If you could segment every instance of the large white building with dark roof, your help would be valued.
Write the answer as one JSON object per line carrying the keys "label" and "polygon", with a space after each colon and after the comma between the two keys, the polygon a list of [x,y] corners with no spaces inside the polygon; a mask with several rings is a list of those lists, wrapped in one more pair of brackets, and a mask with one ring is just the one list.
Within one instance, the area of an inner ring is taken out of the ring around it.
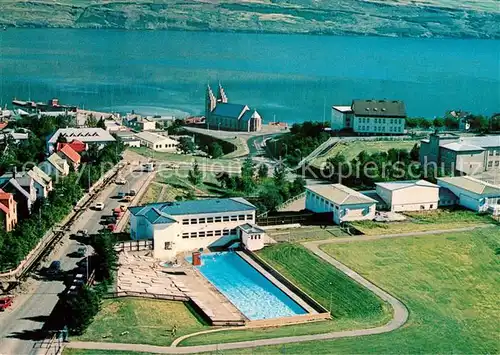
{"label": "large white building with dark roof", "polygon": [[255,226],[255,206],[242,198],[228,198],[226,199],[213,199],[156,203],[143,206],[131,207],[130,230],[131,238],[135,240],[146,239],[152,239],[154,246],[154,257],[163,260],[173,260],[181,254],[196,251],[207,248],[226,247],[237,241],[242,241],[247,248],[254,250],[260,245],[259,240],[264,238],[264,232]]}
{"label": "large white building with dark roof", "polygon": [[260,131],[262,127],[262,119],[259,113],[255,110],[250,109],[247,105],[230,103],[229,104],[227,96],[221,84],[219,84],[217,96],[215,96],[209,84],[207,87],[205,102],[205,120],[208,129],[219,130],[252,132]]}
{"label": "large white building with dark roof", "polygon": [[115,141],[115,138],[107,131],[101,128],[62,128],[57,130],[47,142],[47,148],[49,153],[53,152],[60,136],[64,137],[67,142],[69,143],[75,140],[79,141],[87,145],[90,144],[96,144],[102,146]]}
{"label": "large white building with dark roof", "polygon": [[331,121],[331,127],[333,131],[349,130],[362,135],[400,135],[405,133],[406,109],[403,101],[395,100],[353,100],[351,106],[332,106]]}

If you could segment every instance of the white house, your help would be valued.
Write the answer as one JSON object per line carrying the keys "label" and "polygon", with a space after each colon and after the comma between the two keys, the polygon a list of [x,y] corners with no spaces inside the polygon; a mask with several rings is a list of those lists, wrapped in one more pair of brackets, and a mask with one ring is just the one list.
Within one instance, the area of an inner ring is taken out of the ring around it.
{"label": "white house", "polygon": [[135,135],[140,141],[142,145],[147,147],[156,151],[165,152],[176,152],[179,142],[175,140],[168,137],[153,133],[149,132],[140,132]]}
{"label": "white house", "polygon": [[500,215],[500,187],[474,178],[469,176],[457,176],[455,177],[450,177],[438,178],[437,182],[440,187],[450,190],[453,194],[457,196],[459,204],[464,207],[479,212],[488,212],[494,215]]}
{"label": "white house", "polygon": [[61,136],[65,138],[68,143],[74,140],[77,140],[82,142],[88,146],[90,144],[96,144],[101,147],[107,144],[115,141],[115,138],[107,131],[101,128],[62,128],[57,130],[47,143],[47,148],[49,153],[52,153],[55,149],[59,136]]}
{"label": "white house", "polygon": [[264,230],[255,225],[249,224],[251,223],[247,223],[239,226],[240,237],[243,244],[248,250],[252,251],[261,250],[264,246],[264,241],[266,234]]}
{"label": "white house", "polygon": [[376,192],[384,201],[387,206],[394,212],[407,211],[416,211],[437,209],[439,202],[439,186],[424,180],[417,180],[413,181],[398,181],[392,182],[376,183]]}
{"label": "white house", "polygon": [[333,213],[333,221],[337,224],[347,221],[372,220],[375,216],[375,210],[377,201],[345,186],[341,184],[329,184],[327,185],[316,185],[306,186],[306,209],[316,213],[325,213],[329,212]]}
{"label": "white house", "polygon": [[[154,257],[163,260],[174,260],[178,254],[191,252],[212,247],[226,247],[240,239],[242,235],[255,235],[254,230],[248,232],[240,231],[240,227],[247,224],[254,225],[256,207],[242,198],[228,198],[226,199],[213,199],[158,203],[150,204],[143,206],[131,207],[130,230],[131,238],[135,240],[144,239],[153,239],[154,249]],[[250,239],[249,243],[244,245],[254,250],[260,246],[258,240]]]}
{"label": "white house", "polygon": [[69,173],[69,166],[66,160],[65,160],[60,157],[55,153],[51,154],[46,160],[39,164],[39,169],[43,171],[46,175],[53,176],[67,176]]}
{"label": "white house", "polygon": [[353,100],[351,106],[332,106],[331,121],[331,128],[336,131],[344,129],[352,129],[353,132],[363,135],[399,135],[405,133],[406,110],[404,101],[392,100]]}

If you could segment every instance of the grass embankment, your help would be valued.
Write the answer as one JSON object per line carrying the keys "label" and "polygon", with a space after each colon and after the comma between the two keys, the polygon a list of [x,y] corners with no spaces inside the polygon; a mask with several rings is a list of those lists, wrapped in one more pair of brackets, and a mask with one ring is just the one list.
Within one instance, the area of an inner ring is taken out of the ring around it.
{"label": "grass embankment", "polygon": [[267,261],[286,277],[297,285],[325,307],[331,310],[334,320],[307,324],[286,326],[275,328],[267,328],[227,331],[201,335],[187,339],[180,344],[184,346],[213,343],[220,343],[310,334],[353,329],[360,329],[383,324],[387,322],[391,316],[388,306],[372,293],[352,280],[329,264],[316,257],[300,245],[284,243],[271,246],[260,251],[259,255]]}
{"label": "grass embankment", "polygon": [[418,141],[412,140],[392,140],[390,141],[363,141],[341,142],[337,143],[328,153],[323,156],[319,157],[312,162],[312,166],[320,167],[322,163],[326,162],[328,158],[334,157],[338,154],[344,155],[349,162],[356,157],[361,151],[365,151],[366,153],[371,154],[378,152],[387,152],[390,148],[399,149],[407,149],[409,152]]}
{"label": "grass embankment", "polygon": [[157,184],[151,183],[147,188],[146,192],[144,194],[141,198],[138,204],[138,205],[142,205],[151,203],[158,202],[158,197],[159,197],[163,187]]}
{"label": "grass embankment", "polygon": [[353,226],[365,235],[376,235],[434,231],[461,228],[472,227],[496,223],[490,216],[478,214],[472,211],[465,210],[445,209],[439,209],[439,210],[419,212],[407,212],[403,213],[408,217],[407,221],[386,223],[384,222],[364,221],[352,222]]}
{"label": "grass embankment", "polygon": [[301,242],[317,240],[323,240],[327,239],[349,237],[349,234],[342,231],[340,227],[336,226],[330,226],[326,228],[323,228],[319,226],[311,226],[309,227],[305,227],[290,229],[283,229],[271,230],[267,233],[270,237],[279,242]]}
{"label": "grass embankment", "polygon": [[233,354],[253,354],[257,353],[276,354],[282,353],[297,354],[369,354],[435,354],[439,353],[470,354],[498,354],[500,350],[498,341],[500,310],[498,306],[498,291],[500,287],[500,229],[492,228],[477,231],[438,235],[415,238],[387,239],[367,242],[326,245],[322,249],[363,275],[368,279],[399,298],[408,307],[410,315],[408,323],[403,327],[390,333],[361,337],[263,347],[227,352]]}
{"label": "grass embankment", "polygon": [[65,348],[62,354],[65,355],[157,355],[153,353],[138,352],[126,351],[118,351],[102,350],[80,349]]}
{"label": "grass embankment", "polygon": [[[168,346],[177,337],[209,328],[203,322],[194,315],[184,303],[180,302],[125,298],[105,300],[100,311],[93,322],[82,336],[72,338],[73,340],[86,341],[147,344]],[[172,332],[173,326],[178,327],[174,338]]]}

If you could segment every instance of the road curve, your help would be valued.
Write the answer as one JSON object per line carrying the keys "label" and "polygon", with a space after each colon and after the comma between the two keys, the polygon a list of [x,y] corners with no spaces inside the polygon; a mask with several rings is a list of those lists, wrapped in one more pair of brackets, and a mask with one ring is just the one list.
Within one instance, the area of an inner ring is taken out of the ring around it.
{"label": "road curve", "polygon": [[[194,346],[176,347],[179,342],[174,342],[172,346],[166,347],[138,344],[109,343],[93,342],[72,342],[66,345],[70,348],[112,350],[146,352],[162,354],[185,354],[258,347],[262,346],[277,345],[322,340],[328,340],[341,338],[362,336],[386,333],[399,328],[405,324],[409,314],[407,309],[403,303],[388,293],[366,279],[345,265],[321,250],[319,246],[333,242],[324,240],[304,243],[304,246],[319,257],[332,265],[360,284],[367,288],[383,300],[391,305],[393,309],[393,317],[387,324],[378,327],[365,329],[333,332],[298,336],[273,338],[238,342]],[[336,239],[337,243],[343,239]],[[186,335],[183,339],[189,338]],[[194,333],[193,336],[199,333]]]}

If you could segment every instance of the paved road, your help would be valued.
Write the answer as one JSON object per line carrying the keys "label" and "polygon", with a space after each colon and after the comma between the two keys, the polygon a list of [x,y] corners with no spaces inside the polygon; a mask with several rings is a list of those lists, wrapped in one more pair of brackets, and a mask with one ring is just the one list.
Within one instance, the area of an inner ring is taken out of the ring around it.
{"label": "paved road", "polygon": [[[62,281],[32,280],[32,287],[28,293],[15,298],[13,307],[0,315],[0,354],[9,354],[22,355],[31,353],[37,339],[37,334],[52,311],[58,300],[58,294],[65,289]],[[73,270],[80,259],[67,256],[83,245],[69,238],[69,234],[73,234],[80,229],[86,229],[91,233],[95,233],[103,227],[99,224],[102,216],[111,214],[111,209],[119,206],[119,200],[110,198],[119,192],[129,188],[138,188],[145,177],[147,173],[136,172],[130,175],[127,174],[128,185],[120,186],[113,184],[109,186],[95,199],[106,202],[106,208],[102,212],[89,209],[82,214],[78,220],[74,223],[72,228],[64,238],[64,243],[50,260],[61,260],[62,271]],[[48,266],[49,262],[44,266]]]}

